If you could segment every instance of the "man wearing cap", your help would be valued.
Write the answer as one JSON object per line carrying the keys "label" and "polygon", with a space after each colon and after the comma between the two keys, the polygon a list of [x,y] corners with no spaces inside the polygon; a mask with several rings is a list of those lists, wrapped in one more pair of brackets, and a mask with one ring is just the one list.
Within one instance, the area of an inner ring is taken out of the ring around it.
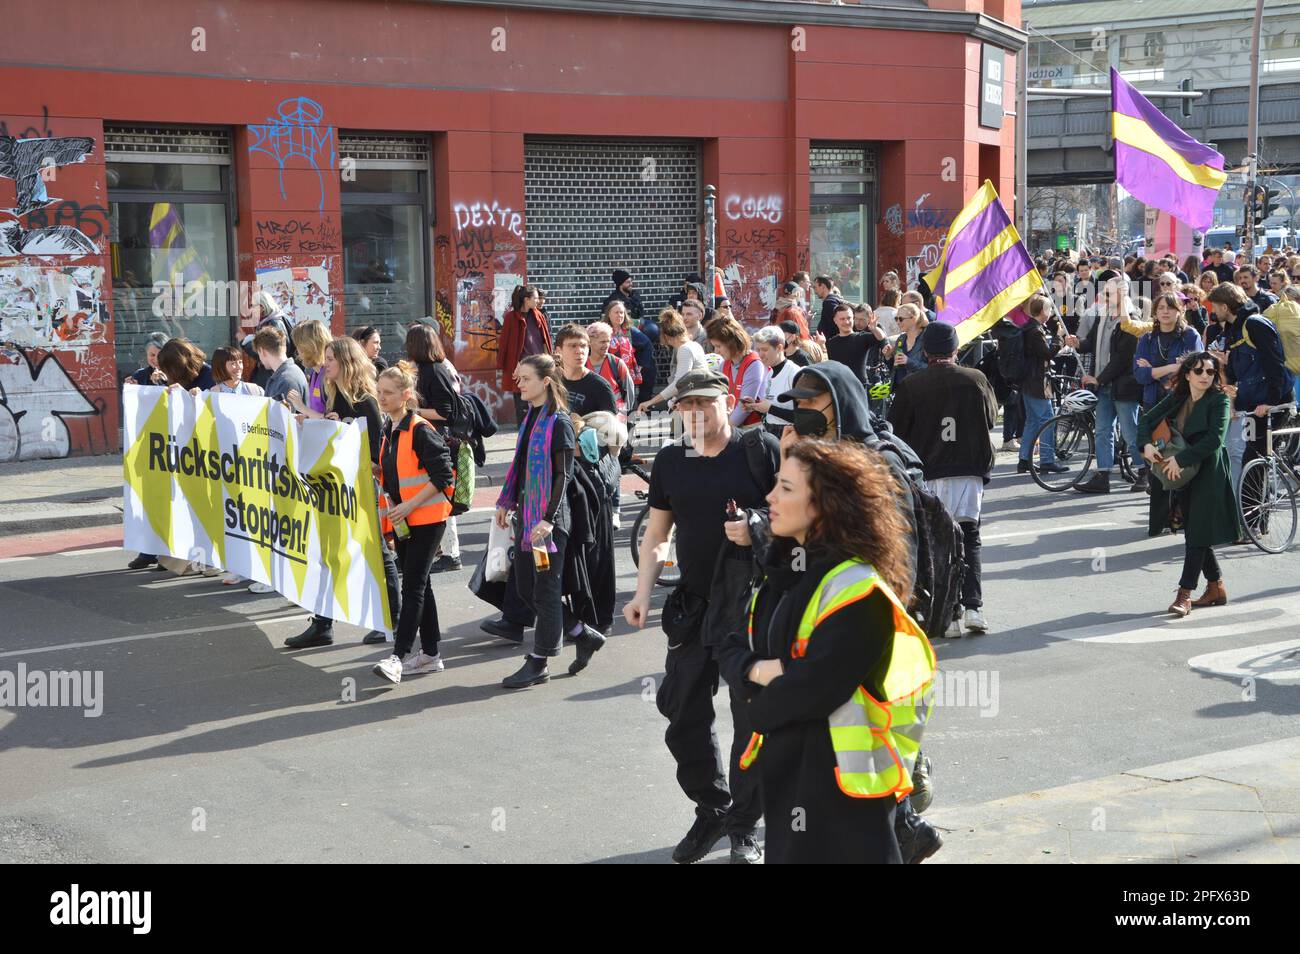
{"label": "man wearing cap", "polygon": [[615,288],[607,297],[602,304],[602,311],[612,301],[617,300],[623,303],[632,322],[639,326],[642,319],[643,306],[638,292],[634,288],[634,282],[630,273],[622,268],[614,269],[612,277]]}
{"label": "man wearing cap", "polygon": [[799,325],[794,320],[783,320],[777,325],[783,333],[785,341],[784,352],[786,359],[801,367],[806,367],[811,363],[807,353],[802,350],[801,344],[803,337]]}
{"label": "man wearing cap", "polygon": [[[715,631],[709,598],[715,589],[715,568],[733,556],[749,563],[741,569],[752,576],[750,522],[766,523],[766,497],[774,485],[781,450],[775,437],[759,427],[743,435],[729,424],[734,402],[726,376],[707,369],[696,369],[680,379],[673,409],[682,415],[684,437],[662,448],[655,458],[648,495],[649,517],[640,550],[636,593],[624,608],[625,619],[638,630],[648,619],[651,594],[667,557],[669,537],[674,528],[682,582],[665,601],[662,618],[668,643],[665,673],[655,701],[669,722],[664,739],[677,764],[677,782],[696,807],[696,820],[673,854],[673,860],[686,865],[702,859],[725,833],[730,836],[732,863],[756,863],[761,857],[755,834],[762,807],[757,776],[739,769],[739,760],[752,736],[744,701],[736,694],[731,696],[733,739],[730,751],[730,782],[715,730],[714,696],[720,683],[717,649],[728,633]],[[728,521],[728,503],[734,502],[738,517]]]}
{"label": "man wearing cap", "polygon": [[[954,362],[959,343],[956,328],[944,322],[933,322],[922,333],[922,347],[929,366],[905,378],[896,389],[888,417],[897,434],[917,451],[923,461],[925,486],[941,500],[964,534],[965,572],[962,587],[963,621],[966,631],[983,634],[988,629],[982,614],[980,522],[983,488],[989,482],[995,455],[989,432],[996,422],[997,398],[983,373]],[[960,636],[962,627],[958,626],[945,635]]]}

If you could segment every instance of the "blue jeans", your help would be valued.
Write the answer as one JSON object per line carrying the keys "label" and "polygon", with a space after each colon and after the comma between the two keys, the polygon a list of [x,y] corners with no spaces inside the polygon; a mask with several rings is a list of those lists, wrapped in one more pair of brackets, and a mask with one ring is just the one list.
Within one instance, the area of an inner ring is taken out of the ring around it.
{"label": "blue jeans", "polygon": [[[1231,480],[1234,496],[1239,491],[1244,457],[1247,447],[1247,442],[1244,435],[1245,420],[1235,416],[1238,412],[1233,407],[1227,438],[1227,445],[1230,461],[1230,468]],[[1261,421],[1256,418],[1256,425],[1262,432]]]}
{"label": "blue jeans", "polygon": [[[1020,398],[1024,413],[1023,438],[1019,453],[1020,461],[1031,461],[1033,448],[1033,437],[1037,430],[1052,417],[1053,412],[1052,403],[1049,399],[1034,397],[1021,391]],[[1040,451],[1040,464],[1054,463],[1056,458],[1055,443],[1056,439],[1055,428],[1043,432],[1038,439]]]}
{"label": "blue jeans", "polygon": [[1130,458],[1136,460],[1139,452],[1137,446],[1138,401],[1115,401],[1109,386],[1099,389],[1096,411],[1096,428],[1095,437],[1098,472],[1109,472],[1115,464],[1115,448],[1114,423],[1118,419],[1122,436],[1129,448]]}

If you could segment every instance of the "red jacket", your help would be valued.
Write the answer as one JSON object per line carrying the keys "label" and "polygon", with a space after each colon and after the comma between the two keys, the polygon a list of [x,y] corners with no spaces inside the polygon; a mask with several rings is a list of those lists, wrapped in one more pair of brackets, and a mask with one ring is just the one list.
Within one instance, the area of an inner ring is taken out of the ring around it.
{"label": "red jacket", "polygon": [[502,388],[513,392],[517,391],[513,378],[514,370],[520,359],[525,337],[526,321],[534,322],[540,329],[545,353],[549,354],[554,351],[548,322],[536,308],[526,316],[512,309],[503,316],[502,327],[499,333],[497,355],[497,368],[502,371]]}

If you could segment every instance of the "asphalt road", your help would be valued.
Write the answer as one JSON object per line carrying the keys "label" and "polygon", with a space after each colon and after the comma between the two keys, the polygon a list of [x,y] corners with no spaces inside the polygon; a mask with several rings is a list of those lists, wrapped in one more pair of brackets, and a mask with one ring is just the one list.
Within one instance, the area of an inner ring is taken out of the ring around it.
{"label": "asphalt road", "polygon": [[[258,597],[210,579],[122,569],[128,556],[88,536],[62,535],[57,553],[0,559],[0,668],[102,672],[102,715],[87,718],[81,709],[16,707],[0,710],[0,861],[556,861],[665,862],[693,816],[676,784],[653,694],[663,666],[664,637],[657,627],[633,634],[622,622],[586,673],[567,677],[568,649],[550,684],[521,693],[505,693],[498,682],[518,666],[520,650],[477,629],[489,610],[466,591],[470,563],[486,541],[488,513],[461,518],[467,569],[435,577],[447,670],[392,686],[369,673],[382,653],[360,644],[360,630],[340,624],[333,647],[293,652],[280,645],[304,626],[306,614],[276,595]],[[1238,546],[1221,553],[1231,605],[1172,622],[1165,616],[1181,561],[1181,538],[1145,536],[1145,498],[1118,491],[1108,497],[1050,496],[1019,476],[1004,455],[986,497],[983,565],[989,635],[939,643],[943,682],[924,746],[935,762],[936,805],[959,806],[1112,774],[1140,766],[1300,735],[1300,673],[1286,652],[1300,647],[1300,551],[1274,557]],[[634,579],[625,530],[620,534],[620,596],[630,595]],[[637,503],[626,496],[623,522],[630,528]],[[731,734],[722,700],[719,730],[725,741]],[[1257,672],[1244,687],[1237,664]],[[32,537],[32,553],[50,548]]]}

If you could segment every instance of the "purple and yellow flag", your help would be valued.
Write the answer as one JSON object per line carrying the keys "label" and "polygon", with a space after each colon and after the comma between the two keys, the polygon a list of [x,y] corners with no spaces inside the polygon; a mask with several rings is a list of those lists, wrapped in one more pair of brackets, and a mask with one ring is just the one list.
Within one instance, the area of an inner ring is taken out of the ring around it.
{"label": "purple and yellow flag", "polygon": [[188,244],[183,222],[175,206],[170,203],[153,203],[150,214],[150,240],[153,277],[157,280],[164,280],[181,285],[196,281],[207,282],[210,277],[201,259],[197,248]]}
{"label": "purple and yellow flag", "polygon": [[1112,68],[1112,130],[1117,183],[1132,195],[1147,205],[1161,210],[1199,230],[1209,229],[1213,224],[1213,209],[1219,190],[1226,181],[1223,155],[1189,136]]}
{"label": "purple and yellow flag", "polygon": [[956,327],[959,344],[964,345],[986,331],[1042,286],[1042,279],[990,181],[986,181],[952,223],[938,266],[925,275],[926,284],[934,292],[937,319]]}

